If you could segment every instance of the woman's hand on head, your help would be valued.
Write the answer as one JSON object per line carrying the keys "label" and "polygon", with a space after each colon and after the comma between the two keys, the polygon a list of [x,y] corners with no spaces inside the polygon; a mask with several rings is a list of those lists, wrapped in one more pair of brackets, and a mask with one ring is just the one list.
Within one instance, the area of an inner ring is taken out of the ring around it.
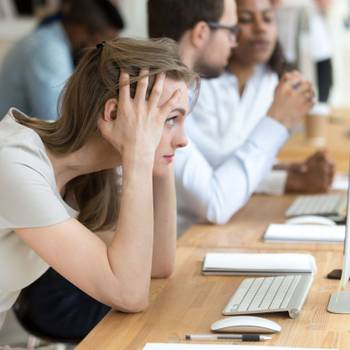
{"label": "woman's hand on head", "polygon": [[160,141],[165,121],[168,115],[173,108],[180,94],[179,91],[175,91],[173,95],[160,107],[159,102],[163,91],[165,79],[165,73],[158,74],[149,97],[150,98],[146,99],[149,82],[148,71],[142,70],[139,75],[143,77],[138,81],[136,90],[135,97],[131,99],[130,92],[130,76],[125,72],[121,72],[120,77],[120,84],[118,101],[114,99],[106,101],[103,117],[99,121],[99,128],[103,137],[121,154],[123,161],[127,158],[149,160],[153,162],[156,149]]}
{"label": "woman's hand on head", "polygon": [[312,84],[304,79],[304,78],[297,70],[284,75],[276,89],[274,100],[268,112],[268,115],[282,124],[288,129],[292,129],[299,125],[302,121],[304,116],[307,114],[314,104],[315,93]]}

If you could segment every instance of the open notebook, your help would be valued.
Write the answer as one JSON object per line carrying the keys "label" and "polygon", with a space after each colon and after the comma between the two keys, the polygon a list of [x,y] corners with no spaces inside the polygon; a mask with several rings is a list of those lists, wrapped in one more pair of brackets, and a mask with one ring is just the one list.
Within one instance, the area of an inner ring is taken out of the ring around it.
{"label": "open notebook", "polygon": [[314,258],[311,254],[267,253],[218,253],[210,252],[205,255],[202,267],[202,273],[206,275],[273,275],[293,273],[316,273],[316,263]]}

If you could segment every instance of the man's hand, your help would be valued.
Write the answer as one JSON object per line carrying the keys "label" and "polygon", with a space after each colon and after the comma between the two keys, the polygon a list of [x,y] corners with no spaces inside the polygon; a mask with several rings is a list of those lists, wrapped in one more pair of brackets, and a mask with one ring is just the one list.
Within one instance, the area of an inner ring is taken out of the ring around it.
{"label": "man's hand", "polygon": [[303,163],[291,165],[288,169],[288,174],[286,186],[286,192],[311,193],[320,193],[327,192],[330,188],[335,172],[335,164],[328,158],[327,153],[323,151],[319,151],[314,154]]}

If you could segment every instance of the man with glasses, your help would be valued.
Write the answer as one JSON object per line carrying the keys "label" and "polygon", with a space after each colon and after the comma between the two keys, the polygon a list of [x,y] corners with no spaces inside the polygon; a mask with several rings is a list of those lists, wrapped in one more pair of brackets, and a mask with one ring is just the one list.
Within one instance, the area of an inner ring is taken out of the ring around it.
{"label": "man with glasses", "polygon": [[224,70],[227,64],[231,51],[236,45],[238,31],[237,22],[236,4],[234,0],[148,0],[148,22],[149,36],[153,38],[160,37],[168,37],[176,40],[179,44],[180,54],[184,63],[199,73],[202,77],[211,78],[219,76]]}

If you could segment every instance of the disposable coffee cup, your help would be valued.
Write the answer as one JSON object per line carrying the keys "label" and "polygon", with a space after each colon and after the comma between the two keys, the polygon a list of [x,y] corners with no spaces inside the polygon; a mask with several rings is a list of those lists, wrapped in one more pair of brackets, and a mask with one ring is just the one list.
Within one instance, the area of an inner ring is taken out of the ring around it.
{"label": "disposable coffee cup", "polygon": [[315,105],[306,117],[305,124],[305,133],[307,141],[312,145],[321,147],[326,144],[326,139],[327,127],[329,119],[331,112],[329,105],[321,103]]}

